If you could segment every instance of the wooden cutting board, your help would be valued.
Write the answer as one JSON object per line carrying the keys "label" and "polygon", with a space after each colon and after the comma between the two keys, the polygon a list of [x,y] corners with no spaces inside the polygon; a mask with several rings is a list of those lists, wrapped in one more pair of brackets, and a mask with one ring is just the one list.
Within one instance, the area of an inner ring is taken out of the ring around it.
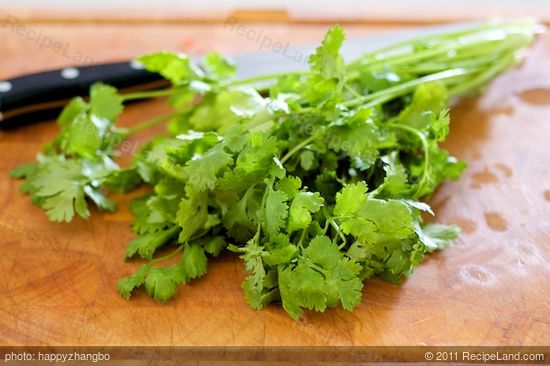
{"label": "wooden cutting board", "polygon": [[[431,201],[439,222],[459,224],[464,231],[451,249],[431,255],[401,287],[374,279],[366,284],[362,303],[351,313],[337,308],[321,314],[308,312],[299,322],[291,320],[277,304],[255,312],[246,305],[240,286],[244,276],[241,260],[231,255],[210,262],[207,276],[179,289],[177,297],[164,306],[138,292],[130,302],[123,299],[114,291],[117,279],[134,271],[139,262],[123,262],[124,247],[132,235],[129,227],[128,198],[118,197],[121,209],[115,214],[94,213],[88,221],[77,219],[70,225],[49,223],[42,211],[17,192],[20,183],[6,176],[14,166],[29,161],[56,132],[55,123],[45,122],[0,134],[0,345],[549,345],[550,334],[550,176],[550,35],[542,35],[522,66],[507,73],[494,82],[483,97],[467,100],[453,107],[451,133],[446,144],[452,153],[470,163],[461,181],[444,184]],[[162,48],[201,54],[214,48],[226,53],[257,50],[259,45],[218,25],[159,25],[155,26],[123,25],[96,27],[89,25],[23,24],[23,32],[0,28],[0,79],[19,73],[83,62],[78,53],[94,61],[123,59]],[[276,40],[296,44],[320,41],[326,26],[248,25]],[[129,126],[161,112],[165,108],[160,101],[131,106],[120,123]],[[66,55],[28,39],[29,30],[39,31],[70,50]],[[398,30],[392,27],[348,26],[349,37]],[[148,136],[144,133],[127,144],[126,155]]]}

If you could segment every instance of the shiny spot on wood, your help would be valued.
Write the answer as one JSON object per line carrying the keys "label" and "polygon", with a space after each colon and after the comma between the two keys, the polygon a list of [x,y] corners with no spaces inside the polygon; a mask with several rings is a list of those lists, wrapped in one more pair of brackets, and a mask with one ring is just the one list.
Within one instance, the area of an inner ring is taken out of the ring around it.
{"label": "shiny spot on wood", "polygon": [[470,265],[465,267],[461,271],[461,277],[467,282],[479,285],[486,285],[494,283],[496,279],[492,273],[484,267],[477,265]]}
{"label": "shiny spot on wood", "polygon": [[461,228],[462,232],[466,234],[470,234],[476,231],[477,227],[477,225],[474,221],[462,218],[458,218],[451,221],[454,222]]}
{"label": "shiny spot on wood", "polygon": [[485,214],[485,219],[488,226],[491,230],[502,232],[507,230],[507,222],[504,217],[500,214],[496,212],[488,212],[486,213]]}
{"label": "shiny spot on wood", "polygon": [[493,173],[492,173],[486,166],[482,172],[476,172],[472,174],[472,180],[471,187],[475,188],[479,188],[483,185],[488,184],[498,183],[499,181],[498,177]]}
{"label": "shiny spot on wood", "polygon": [[518,94],[519,98],[524,102],[533,105],[538,105],[547,106],[550,102],[550,89],[540,88],[528,90],[522,92]]}
{"label": "shiny spot on wood", "polygon": [[500,163],[496,163],[495,166],[498,169],[507,177],[511,177],[513,174],[513,172],[511,168],[504,164]]}

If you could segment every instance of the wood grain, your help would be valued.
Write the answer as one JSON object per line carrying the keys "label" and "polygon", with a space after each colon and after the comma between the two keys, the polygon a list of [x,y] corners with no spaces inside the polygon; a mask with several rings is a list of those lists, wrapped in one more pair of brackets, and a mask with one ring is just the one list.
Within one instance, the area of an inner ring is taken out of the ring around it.
{"label": "wood grain", "polygon": [[[17,192],[19,183],[6,177],[9,170],[21,163],[29,161],[56,132],[56,126],[49,121],[0,134],[0,287],[0,345],[549,345],[550,339],[549,277],[550,271],[550,91],[550,36],[542,35],[522,66],[495,80],[483,97],[467,100],[453,108],[451,134],[446,144],[453,154],[468,161],[470,166],[460,181],[444,184],[431,201],[441,223],[458,223],[464,230],[453,248],[431,255],[401,287],[375,280],[367,282],[362,303],[351,313],[337,308],[322,314],[308,313],[298,322],[293,321],[275,304],[262,311],[252,311],[245,303],[240,285],[244,276],[242,262],[231,254],[211,262],[207,276],[181,287],[176,298],[164,306],[139,293],[129,302],[115,292],[116,281],[139,264],[122,260],[127,241],[133,236],[129,228],[128,197],[117,197],[122,209],[114,214],[95,214],[87,221],[78,219],[70,225],[49,223],[42,211]],[[256,50],[257,45],[218,26],[69,26],[32,24],[47,35],[94,60],[118,60],[162,48],[201,54],[212,49],[232,53]],[[24,37],[6,28],[0,30],[0,77],[76,63],[71,59],[50,49],[42,49]],[[254,25],[275,39],[295,43],[320,40],[325,26]],[[130,107],[120,123],[129,126],[163,110],[162,100]],[[371,34],[392,29],[367,27],[350,27],[350,36]],[[126,155],[147,136],[143,134],[130,141]]]}

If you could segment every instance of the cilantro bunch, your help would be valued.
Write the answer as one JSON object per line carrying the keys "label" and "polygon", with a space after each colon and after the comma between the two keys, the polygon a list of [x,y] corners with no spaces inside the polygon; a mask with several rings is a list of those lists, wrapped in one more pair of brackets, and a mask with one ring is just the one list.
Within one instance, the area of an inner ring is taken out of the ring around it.
{"label": "cilantro bunch", "polygon": [[[127,246],[126,257],[141,257],[146,261],[135,273],[120,280],[117,291],[127,299],[140,286],[154,299],[165,302],[175,295],[178,286],[206,274],[208,258],[230,251],[240,253],[248,275],[242,287],[249,306],[258,310],[273,302],[280,303],[289,315],[297,319],[305,309],[320,311],[339,305],[350,311],[361,301],[363,282],[374,275],[398,284],[421,262],[425,254],[449,246],[459,231],[457,227],[424,222],[423,214],[434,215],[424,200],[445,180],[458,178],[466,166],[439,146],[449,132],[449,101],[480,91],[493,77],[518,62],[522,52],[531,42],[538,27],[529,21],[488,24],[469,29],[410,40],[368,54],[346,65],[339,51],[344,39],[343,28],[334,25],[309,60],[310,71],[269,75],[236,81],[234,63],[215,53],[206,56],[200,67],[187,57],[165,52],[143,56],[139,60],[149,71],[158,72],[174,85],[168,89],[123,95],[112,87],[98,83],[91,88],[89,101],[77,97],[68,104],[58,119],[60,132],[34,162],[14,169],[13,176],[26,179],[20,187],[54,221],[71,221],[75,215],[90,217],[89,203],[102,210],[113,211],[117,205],[106,196],[109,191],[127,192],[145,184],[151,188],[148,193],[132,202],[134,239]],[[166,96],[173,111],[127,129],[116,127],[116,120],[128,100]],[[167,132],[144,144],[129,166],[122,168],[116,164],[117,148],[126,137],[167,120]],[[164,257],[156,253],[171,249]]]}

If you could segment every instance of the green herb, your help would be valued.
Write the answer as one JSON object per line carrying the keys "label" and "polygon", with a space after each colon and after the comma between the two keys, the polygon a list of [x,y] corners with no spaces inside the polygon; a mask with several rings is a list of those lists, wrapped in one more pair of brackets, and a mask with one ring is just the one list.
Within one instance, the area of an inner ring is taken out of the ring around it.
{"label": "green herb", "polygon": [[[110,86],[99,84],[92,86],[90,102],[75,97],[59,117],[60,132],[35,162],[13,170],[13,176],[26,179],[20,189],[45,210],[51,221],[71,221],[76,214],[88,218],[90,201],[102,210],[115,210],[115,204],[107,198],[107,191],[127,192],[144,183],[153,189],[133,202],[135,240],[129,242],[126,257],[139,256],[148,261],[134,274],[119,281],[118,290],[126,299],[141,285],[154,299],[164,302],[175,296],[178,286],[207,273],[207,260],[228,250],[241,254],[248,276],[242,286],[250,307],[257,309],[276,301],[295,319],[306,309],[320,311],[339,305],[350,311],[360,302],[364,280],[376,275],[398,284],[422,261],[425,253],[448,247],[458,234],[458,227],[424,223],[422,213],[434,215],[424,200],[445,180],[458,178],[466,166],[438,145],[449,134],[449,101],[479,92],[493,77],[515,64],[533,39],[538,26],[527,21],[481,25],[474,28],[407,41],[366,55],[346,65],[340,53],[345,34],[340,26],[332,27],[309,61],[311,70],[236,80],[234,63],[216,53],[205,57],[202,69],[187,57],[168,53],[149,54],[139,59],[147,69],[160,73],[174,84],[169,89],[122,95]],[[173,111],[125,130],[114,125],[128,100],[167,96]],[[125,137],[168,120],[168,134],[157,136],[143,146],[129,167],[121,168],[114,162],[118,146]],[[172,248],[172,252],[160,258],[156,251]]]}

